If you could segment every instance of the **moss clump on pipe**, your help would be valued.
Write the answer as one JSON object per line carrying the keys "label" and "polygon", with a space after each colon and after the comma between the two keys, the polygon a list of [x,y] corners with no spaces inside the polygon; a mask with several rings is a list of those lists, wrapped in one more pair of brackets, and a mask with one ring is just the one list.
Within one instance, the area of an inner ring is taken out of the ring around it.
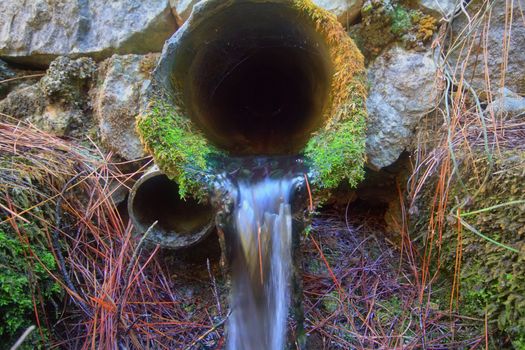
{"label": "moss clump on pipe", "polygon": [[158,100],[153,100],[148,107],[146,112],[138,117],[137,128],[142,141],[148,152],[152,154],[155,162],[164,173],[171,179],[177,181],[179,188],[179,193],[182,199],[189,194],[195,198],[200,199],[206,198],[207,194],[203,186],[203,180],[210,172],[208,161],[211,155],[219,155],[221,152],[214,148],[202,134],[194,127],[189,118],[185,117],[175,106]]}
{"label": "moss clump on pipe", "polygon": [[364,177],[366,125],[366,98],[367,94],[366,75],[363,56],[353,41],[347,34],[334,15],[316,6],[310,1],[296,0],[293,5],[312,20],[317,30],[323,37],[328,47],[334,70],[329,100],[323,116],[324,126],[314,134],[307,144],[305,150],[305,155],[310,164],[315,175],[313,181],[318,187],[326,189],[335,188],[344,180],[348,181],[351,186],[356,186]]}

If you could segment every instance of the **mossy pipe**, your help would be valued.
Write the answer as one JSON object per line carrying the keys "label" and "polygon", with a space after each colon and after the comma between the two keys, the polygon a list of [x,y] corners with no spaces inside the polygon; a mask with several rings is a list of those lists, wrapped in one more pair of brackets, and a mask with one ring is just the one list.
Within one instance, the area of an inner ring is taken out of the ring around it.
{"label": "mossy pipe", "polygon": [[215,172],[213,159],[230,156],[303,154],[310,167],[315,188],[333,188],[344,180],[355,186],[362,178],[365,158],[366,80],[363,56],[334,16],[307,0],[206,0],[197,4],[188,20],[165,44],[161,58],[153,74],[149,94],[149,102],[144,111],[138,118],[137,129],[145,147],[153,156],[160,169],[170,178],[178,181],[181,196],[188,194],[198,198],[207,198],[207,177]]}
{"label": "mossy pipe", "polygon": [[176,250],[190,247],[204,240],[214,229],[215,214],[211,205],[207,202],[198,202],[192,199],[183,200],[178,197],[179,185],[168,178],[154,165],[139,179],[131,189],[128,201],[128,213],[137,231],[144,233],[156,222],[158,223],[151,228],[146,240],[151,243],[162,247]]}

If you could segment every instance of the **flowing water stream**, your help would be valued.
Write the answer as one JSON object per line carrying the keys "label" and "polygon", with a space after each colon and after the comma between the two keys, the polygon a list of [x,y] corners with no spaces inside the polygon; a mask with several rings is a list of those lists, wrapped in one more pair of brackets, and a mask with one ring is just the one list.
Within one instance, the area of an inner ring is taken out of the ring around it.
{"label": "flowing water stream", "polygon": [[293,268],[292,263],[292,213],[291,202],[297,177],[289,173],[276,178],[267,176],[258,179],[238,180],[236,205],[233,214],[233,235],[229,242],[231,250],[231,289],[230,300],[232,311],[228,321],[228,350],[280,350],[285,348],[288,312],[290,304],[290,289]]}

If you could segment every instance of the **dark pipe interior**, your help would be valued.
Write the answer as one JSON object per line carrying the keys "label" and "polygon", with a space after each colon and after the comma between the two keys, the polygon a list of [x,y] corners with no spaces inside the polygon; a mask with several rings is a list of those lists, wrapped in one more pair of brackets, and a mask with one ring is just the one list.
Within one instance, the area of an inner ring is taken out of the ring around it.
{"label": "dark pipe interior", "polygon": [[143,225],[144,230],[158,220],[157,228],[155,229],[166,235],[181,234],[189,234],[201,231],[211,222],[213,214],[211,206],[205,204],[201,204],[191,199],[184,200],[180,198],[178,191],[179,189],[177,184],[164,175],[157,175],[149,178],[138,188],[133,201],[133,210],[136,220]]}
{"label": "dark pipe interior", "polygon": [[325,43],[315,30],[314,25],[286,5],[262,3],[237,3],[204,20],[185,37],[182,50],[177,54],[172,77],[175,83],[183,88],[183,99],[189,115],[215,145],[236,155],[257,154],[261,155],[278,154],[294,154],[302,149],[313,131],[321,126],[323,112],[331,82],[331,64]]}

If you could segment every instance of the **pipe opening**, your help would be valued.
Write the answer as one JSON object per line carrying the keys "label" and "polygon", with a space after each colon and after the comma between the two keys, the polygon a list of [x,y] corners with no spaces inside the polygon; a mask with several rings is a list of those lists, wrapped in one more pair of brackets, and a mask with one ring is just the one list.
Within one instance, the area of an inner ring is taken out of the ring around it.
{"label": "pipe opening", "polygon": [[331,83],[332,69],[328,49],[311,21],[285,4],[248,2],[230,5],[202,21],[181,41],[171,73],[172,85],[181,87],[183,101],[188,114],[213,144],[235,155],[257,154],[261,155],[294,154],[300,152],[313,132],[321,126],[324,108],[328,98]]}
{"label": "pipe opening", "polygon": [[191,199],[181,200],[179,194],[179,187],[176,182],[172,181],[165,175],[159,172],[147,174],[134,186],[129,202],[129,211],[136,227],[141,231],[146,231],[155,221],[159,221],[150,234],[149,240],[166,247],[175,248],[188,246],[197,243],[209,233],[213,226],[214,215],[211,205],[207,203],[203,204]]}

